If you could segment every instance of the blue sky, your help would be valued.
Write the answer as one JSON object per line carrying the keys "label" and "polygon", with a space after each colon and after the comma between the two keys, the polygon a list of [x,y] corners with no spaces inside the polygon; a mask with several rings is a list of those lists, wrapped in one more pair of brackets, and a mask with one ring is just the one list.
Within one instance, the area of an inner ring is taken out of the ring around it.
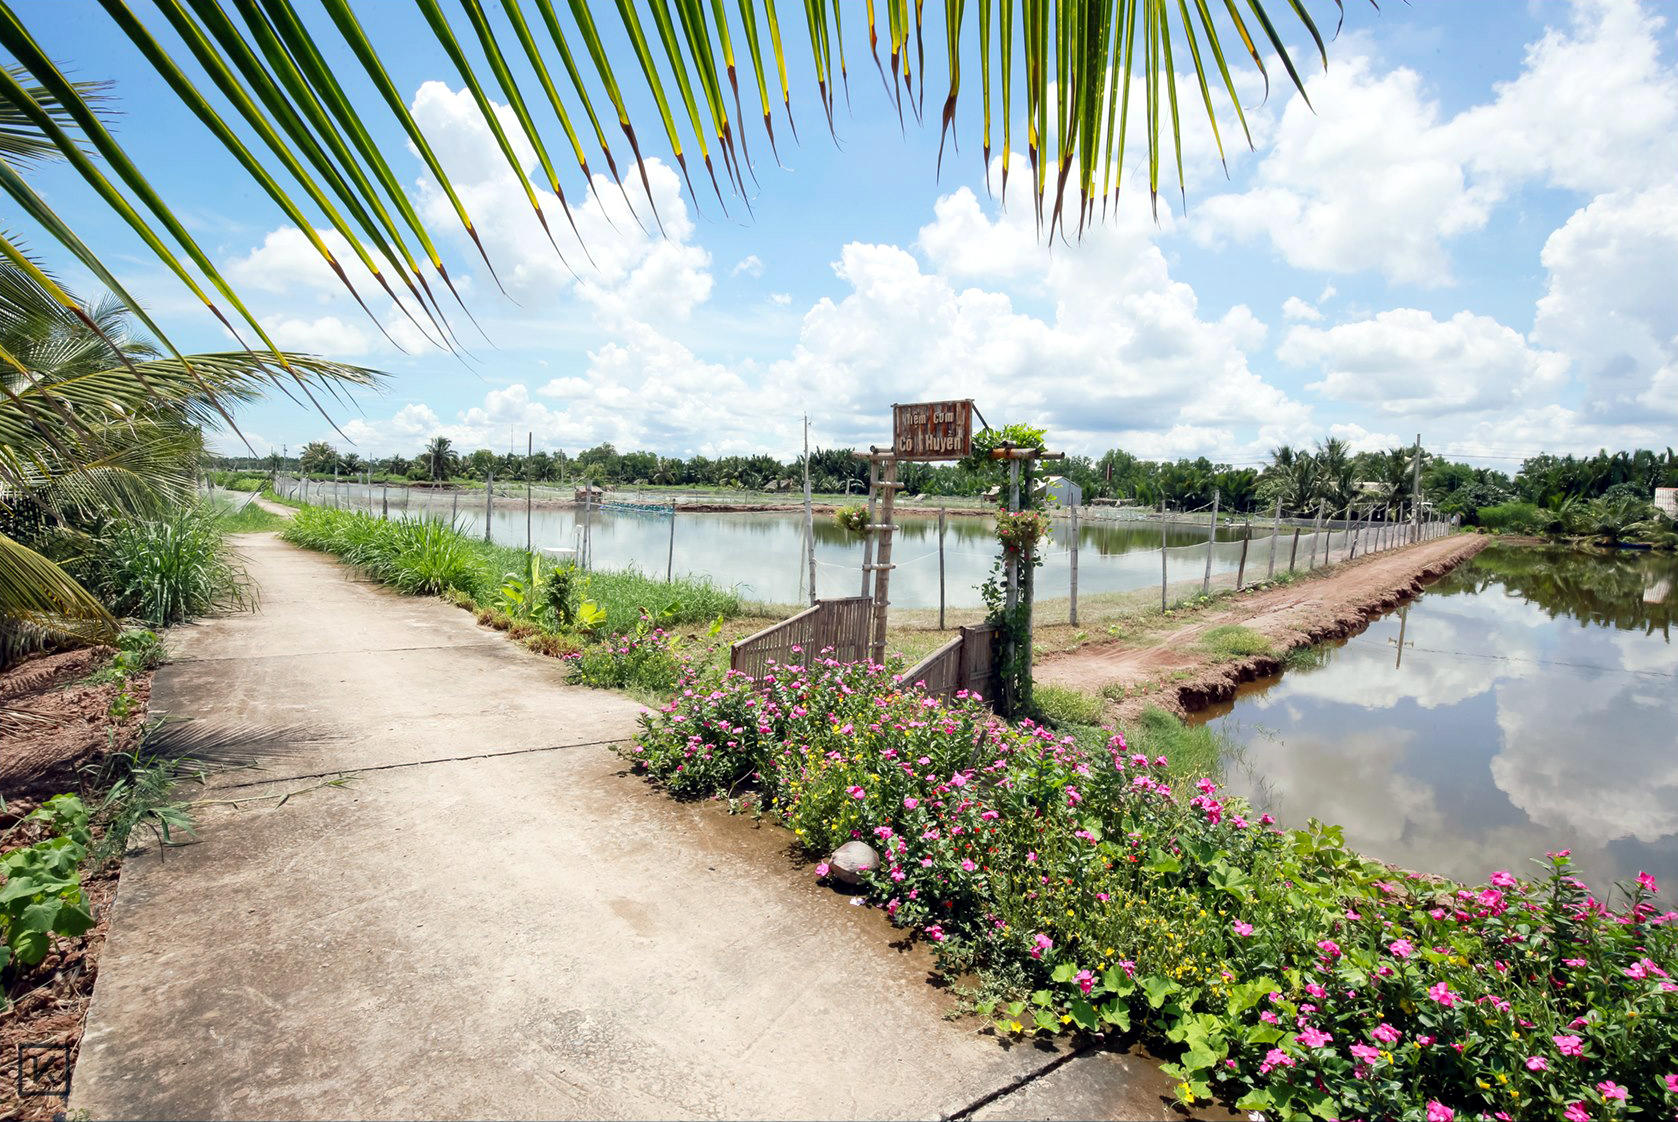
{"label": "blue sky", "polygon": [[[425,170],[381,107],[367,121],[418,205],[493,346],[458,324],[475,358],[465,362],[424,345],[386,300],[372,303],[407,354],[380,336],[282,216],[168,93],[92,2],[69,0],[27,11],[36,38],[77,77],[115,80],[122,142],[220,263],[280,344],[389,370],[387,389],[334,411],[342,436],[317,414],[282,399],[246,408],[239,423],[258,451],[323,438],[368,457],[411,452],[439,432],[466,448],[526,443],[574,452],[602,441],[672,454],[797,453],[803,412],[822,447],[885,440],[891,402],[972,396],[988,419],[1042,422],[1060,448],[1259,463],[1272,446],[1341,435],[1359,448],[1423,441],[1456,456],[1511,470],[1529,453],[1673,444],[1678,415],[1678,41],[1665,7],[1624,1],[1352,4],[1326,70],[1306,69],[1314,113],[1287,87],[1239,78],[1256,147],[1247,150],[1226,114],[1227,178],[1191,90],[1185,89],[1186,211],[1173,183],[1154,221],[1142,181],[1129,181],[1118,215],[1071,244],[1045,244],[1031,219],[1024,154],[1017,151],[1005,210],[979,154],[978,85],[970,71],[958,115],[958,142],[936,179],[938,78],[927,96],[928,125],[903,129],[868,55],[860,4],[845,30],[851,107],[840,98],[833,144],[806,70],[791,74],[800,144],[777,113],[778,169],[757,121],[748,130],[757,172],[750,212],[725,189],[726,218],[690,151],[698,209],[664,158],[649,168],[667,237],[643,235],[593,153],[600,202],[591,200],[557,125],[545,137],[597,267],[560,234],[576,279],[560,264],[452,69],[407,4],[364,5],[367,28],[473,214],[511,299],[496,291]],[[35,180],[184,348],[225,349],[230,340],[62,168]],[[627,53],[617,52],[646,152],[668,152]],[[928,27],[929,75],[942,75],[942,29]],[[54,259],[64,277],[92,289],[77,271]]]}

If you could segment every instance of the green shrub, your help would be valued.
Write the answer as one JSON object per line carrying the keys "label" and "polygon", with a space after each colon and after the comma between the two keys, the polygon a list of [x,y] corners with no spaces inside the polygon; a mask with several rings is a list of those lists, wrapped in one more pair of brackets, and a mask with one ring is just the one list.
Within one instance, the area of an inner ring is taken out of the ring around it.
{"label": "green shrub", "polygon": [[1524,502],[1508,502],[1479,508],[1476,514],[1477,522],[1491,532],[1521,534],[1537,534],[1543,532],[1551,523],[1550,517],[1535,504]]}
{"label": "green shrub", "polygon": [[208,508],[196,507],[165,518],[130,522],[114,527],[74,566],[85,584],[104,600],[115,615],[139,619],[154,627],[177,623],[220,610],[252,608],[255,600],[247,575],[227,541],[222,521]]}
{"label": "green shrub", "polygon": [[1205,632],[1196,643],[1203,650],[1223,660],[1260,656],[1276,657],[1275,649],[1268,639],[1246,627],[1238,625],[1224,625]]}
{"label": "green shrub", "polygon": [[236,510],[230,509],[220,515],[223,530],[227,533],[249,533],[277,531],[287,522],[283,517],[265,509],[253,501],[244,504]]}
{"label": "green shrub", "polygon": [[[50,799],[26,819],[47,824],[51,837],[11,851],[0,858],[0,980],[14,963],[30,966],[40,963],[50,950],[55,937],[82,935],[95,924],[82,891],[79,866],[92,843],[87,810],[78,797],[64,793]],[[4,987],[0,985],[0,1011],[8,1006]]]}
{"label": "green shrub", "polygon": [[621,634],[604,641],[587,646],[574,654],[565,656],[571,661],[571,678],[576,683],[599,688],[632,689],[659,696],[668,696],[675,688],[684,662],[678,653],[682,639],[657,628],[644,634]]}

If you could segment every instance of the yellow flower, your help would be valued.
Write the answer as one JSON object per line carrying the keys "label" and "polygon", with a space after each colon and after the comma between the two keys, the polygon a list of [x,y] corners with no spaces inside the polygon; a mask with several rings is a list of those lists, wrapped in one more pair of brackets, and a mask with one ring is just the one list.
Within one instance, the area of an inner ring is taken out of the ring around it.
{"label": "yellow flower", "polygon": [[1023,1027],[1020,1021],[1015,1020],[1010,1022],[1010,1030],[1015,1033],[1020,1033]]}
{"label": "yellow flower", "polygon": [[1195,1097],[1188,1083],[1180,1082],[1176,1089],[1180,1100],[1186,1103],[1194,1103]]}

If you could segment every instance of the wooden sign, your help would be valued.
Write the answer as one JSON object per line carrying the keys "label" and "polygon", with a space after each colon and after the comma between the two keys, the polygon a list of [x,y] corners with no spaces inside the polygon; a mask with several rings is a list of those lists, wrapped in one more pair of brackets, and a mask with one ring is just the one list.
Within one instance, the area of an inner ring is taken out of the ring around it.
{"label": "wooden sign", "polygon": [[965,400],[893,405],[894,429],[893,451],[898,460],[955,460],[965,458],[971,451],[973,401]]}

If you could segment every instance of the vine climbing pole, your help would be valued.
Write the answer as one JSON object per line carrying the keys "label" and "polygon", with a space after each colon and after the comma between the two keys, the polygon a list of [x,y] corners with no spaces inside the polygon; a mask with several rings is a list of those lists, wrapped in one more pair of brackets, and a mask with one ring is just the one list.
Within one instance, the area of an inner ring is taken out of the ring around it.
{"label": "vine climbing pole", "polygon": [[[1034,541],[1029,549],[1006,550],[1006,572],[1005,625],[1002,631],[1002,692],[998,699],[1001,714],[1012,717],[1027,712],[1031,705],[1032,613],[1037,545]],[[1012,515],[1027,507],[1035,508],[1035,466],[1039,460],[1064,460],[1064,452],[1047,452],[1031,447],[1002,444],[989,452],[992,459],[1009,461],[1009,475],[1007,512]],[[1022,481],[1025,503],[1022,508]]]}

